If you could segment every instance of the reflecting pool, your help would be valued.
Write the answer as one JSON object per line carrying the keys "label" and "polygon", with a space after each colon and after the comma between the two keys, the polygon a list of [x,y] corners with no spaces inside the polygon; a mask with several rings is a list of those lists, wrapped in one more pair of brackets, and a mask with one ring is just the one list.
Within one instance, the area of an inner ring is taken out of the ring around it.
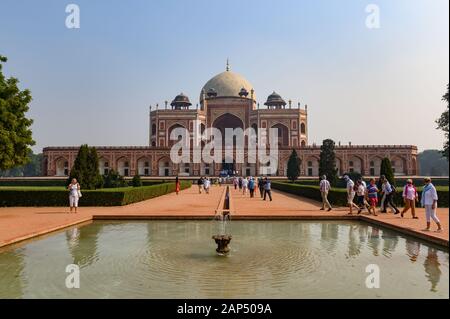
{"label": "reflecting pool", "polygon": [[[232,240],[230,245],[231,251],[228,256],[218,256],[215,251],[216,245],[210,236],[216,231],[214,223],[206,221],[160,221],[94,222],[85,226],[71,228],[47,237],[0,249],[0,298],[449,298],[449,253],[438,247],[395,232],[360,222],[340,221],[292,221],[234,221],[231,225]],[[77,264],[80,270],[80,288],[66,288],[66,278],[71,274],[65,271],[68,264]],[[374,269],[379,269],[379,288],[367,288],[378,283]]]}

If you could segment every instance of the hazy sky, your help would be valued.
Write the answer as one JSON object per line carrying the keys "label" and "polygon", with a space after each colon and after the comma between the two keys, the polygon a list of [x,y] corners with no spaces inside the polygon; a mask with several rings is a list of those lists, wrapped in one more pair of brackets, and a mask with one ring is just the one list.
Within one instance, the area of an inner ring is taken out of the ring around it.
{"label": "hazy sky", "polygon": [[[217,73],[224,71],[226,58],[230,57],[231,69],[251,81],[260,103],[274,90],[286,98],[309,106],[309,143],[319,143],[326,138],[353,144],[415,144],[421,149],[442,148],[443,133],[435,129],[435,121],[446,107],[441,98],[449,81],[449,0],[324,1],[276,0],[271,1],[251,0],[227,1],[203,0],[129,0],[49,1],[0,0],[0,54],[9,57],[3,72],[19,78],[22,87],[32,90],[33,100],[29,115],[34,119],[33,132],[37,144],[33,149],[40,152],[44,146],[93,145],[148,145],[148,106],[172,100],[176,94],[183,92],[189,96],[194,105],[205,82]],[[81,11],[81,29],[68,29],[65,25],[66,15],[65,8],[68,3],[77,3]],[[380,29],[366,28],[366,5],[376,3],[380,9]]]}

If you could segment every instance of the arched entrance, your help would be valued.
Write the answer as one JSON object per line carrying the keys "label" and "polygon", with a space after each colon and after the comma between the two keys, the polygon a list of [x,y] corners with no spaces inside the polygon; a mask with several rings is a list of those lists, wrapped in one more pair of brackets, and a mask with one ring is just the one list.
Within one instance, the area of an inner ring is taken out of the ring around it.
{"label": "arched entrance", "polygon": [[[236,147],[236,136],[233,137],[233,145],[225,145],[225,131],[228,127],[228,129],[234,129],[239,128],[244,129],[244,125],[241,119],[234,115],[229,113],[227,113],[218,117],[213,123],[213,127],[219,129],[222,135],[222,148],[225,149],[225,147],[235,149]],[[228,175],[232,175],[235,170],[235,159],[231,160],[232,159],[227,159],[227,161],[223,160],[222,165],[221,174]]]}
{"label": "arched entrance", "polygon": [[234,115],[229,113],[227,113],[220,116],[213,122],[213,126],[221,131],[222,137],[226,136],[225,135],[225,129],[228,128],[233,129],[237,128],[241,128],[244,129],[244,125],[241,119]]}

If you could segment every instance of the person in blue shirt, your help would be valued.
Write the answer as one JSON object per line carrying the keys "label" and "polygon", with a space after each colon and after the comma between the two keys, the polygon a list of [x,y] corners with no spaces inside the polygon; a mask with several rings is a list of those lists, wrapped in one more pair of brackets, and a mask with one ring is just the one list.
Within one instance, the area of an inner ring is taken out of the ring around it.
{"label": "person in blue shirt", "polygon": [[271,184],[270,180],[266,177],[264,180],[264,196],[263,200],[266,200],[266,196],[267,194],[269,198],[271,202],[272,201],[271,190]]}
{"label": "person in blue shirt", "polygon": [[250,197],[252,198],[254,197],[255,183],[255,182],[252,176],[251,178],[250,176],[248,184],[248,188],[250,193]]}

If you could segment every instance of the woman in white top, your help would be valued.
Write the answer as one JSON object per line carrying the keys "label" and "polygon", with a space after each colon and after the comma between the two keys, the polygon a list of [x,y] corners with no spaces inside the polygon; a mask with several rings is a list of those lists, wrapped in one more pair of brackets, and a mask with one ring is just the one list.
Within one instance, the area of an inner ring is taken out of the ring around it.
{"label": "woman in white top", "polygon": [[207,194],[209,194],[209,190],[211,183],[210,179],[208,178],[207,177],[204,181],[204,182],[203,186],[206,193]]}
{"label": "woman in white top", "polygon": [[78,201],[79,201],[80,193],[80,186],[76,179],[74,177],[68,187],[69,193],[69,198],[70,212],[71,214],[74,207],[75,213],[77,213]]}
{"label": "woman in white top", "polygon": [[243,178],[242,181],[243,196],[244,195],[246,195],[248,187],[248,180],[247,178]]}
{"label": "woman in white top", "polygon": [[437,231],[439,232],[443,230],[442,229],[440,222],[436,215],[436,212],[438,197],[436,189],[431,182],[431,178],[428,177],[424,179],[425,185],[423,188],[421,199],[421,204],[425,207],[427,227],[426,227],[425,231],[430,231],[431,218],[436,223],[438,227]]}

